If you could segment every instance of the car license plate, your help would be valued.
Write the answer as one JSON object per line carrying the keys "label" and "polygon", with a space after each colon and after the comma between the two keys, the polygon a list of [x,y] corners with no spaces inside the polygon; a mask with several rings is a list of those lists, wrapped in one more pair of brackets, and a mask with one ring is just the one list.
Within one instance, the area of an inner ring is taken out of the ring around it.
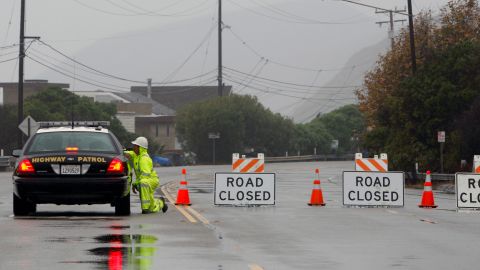
{"label": "car license plate", "polygon": [[81,166],[79,165],[62,165],[61,168],[61,174],[64,175],[79,175],[81,171]]}

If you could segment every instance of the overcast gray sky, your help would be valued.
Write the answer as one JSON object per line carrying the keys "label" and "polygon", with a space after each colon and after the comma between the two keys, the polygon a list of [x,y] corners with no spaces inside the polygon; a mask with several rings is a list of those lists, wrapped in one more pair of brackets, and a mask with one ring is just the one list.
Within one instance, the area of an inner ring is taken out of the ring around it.
{"label": "overcast gray sky", "polygon": [[[97,89],[127,91],[130,86],[139,84],[99,74],[67,59],[56,50],[92,68],[124,79],[142,82],[151,77],[156,82],[168,82],[200,76],[182,84],[202,85],[207,84],[215,85],[215,72],[217,61],[217,35],[215,25],[217,18],[217,0],[27,0],[27,35],[38,36],[51,47],[37,42],[31,45],[27,54],[41,64],[26,58],[25,79],[46,79],[50,81],[70,83],[73,90],[93,90]],[[374,22],[388,20],[386,14],[375,14],[375,10],[345,2],[330,0],[223,0],[224,14],[224,66],[231,68],[226,70],[226,84],[233,84],[236,92],[257,95],[262,102],[273,110],[283,112],[286,107],[308,97],[307,93],[301,92],[288,93],[271,91],[269,85],[249,87],[252,75],[279,81],[303,85],[324,85],[342,70],[350,57],[364,48],[378,43],[387,37],[387,25],[380,27]],[[0,17],[0,47],[4,47],[18,43],[20,0],[1,0]],[[0,49],[0,81],[18,81],[17,60],[11,60],[18,55],[17,47]],[[448,0],[413,0],[414,14],[423,9],[430,9],[436,14]],[[389,9],[405,8],[407,0],[358,0],[357,2],[378,6]],[[398,28],[408,26],[397,23]],[[396,19],[404,19],[400,14]]]}

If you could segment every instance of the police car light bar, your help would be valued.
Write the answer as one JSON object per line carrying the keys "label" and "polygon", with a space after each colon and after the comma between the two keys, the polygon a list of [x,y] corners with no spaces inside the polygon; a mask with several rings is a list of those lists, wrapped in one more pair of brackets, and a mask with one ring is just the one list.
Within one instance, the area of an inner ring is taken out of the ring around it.
{"label": "police car light bar", "polygon": [[[106,127],[110,126],[110,122],[108,121],[74,121],[73,124],[74,127]],[[73,122],[69,121],[46,121],[44,122],[38,122],[40,128],[59,127],[71,127]]]}

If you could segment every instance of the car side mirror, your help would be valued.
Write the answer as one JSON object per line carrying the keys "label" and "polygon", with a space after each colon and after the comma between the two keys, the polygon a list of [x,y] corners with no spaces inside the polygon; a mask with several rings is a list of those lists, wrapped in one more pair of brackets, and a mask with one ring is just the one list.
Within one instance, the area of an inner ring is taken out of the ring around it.
{"label": "car side mirror", "polygon": [[12,155],[12,156],[16,157],[20,157],[22,154],[22,150],[20,149],[15,149],[17,150],[13,150]]}

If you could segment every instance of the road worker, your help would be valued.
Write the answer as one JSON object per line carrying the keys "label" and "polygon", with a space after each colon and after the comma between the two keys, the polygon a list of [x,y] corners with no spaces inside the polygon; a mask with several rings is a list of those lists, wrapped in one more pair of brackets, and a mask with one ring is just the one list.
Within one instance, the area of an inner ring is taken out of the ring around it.
{"label": "road worker", "polygon": [[154,196],[155,189],[159,186],[159,180],[157,174],[153,168],[153,163],[147,151],[148,147],[148,140],[144,137],[139,137],[132,142],[133,146],[133,151],[125,151],[125,155],[133,164],[133,169],[135,173],[136,179],[132,186],[133,193],[136,194],[139,190],[142,212],[143,214],[154,213],[161,211],[166,212],[168,208],[163,197],[159,199],[155,199]]}
{"label": "road worker", "polygon": [[128,176],[128,185],[131,186],[133,181],[133,173],[134,163],[134,159],[137,158],[135,153],[133,150],[133,148],[128,149],[124,150],[124,155],[128,158],[127,162]]}

